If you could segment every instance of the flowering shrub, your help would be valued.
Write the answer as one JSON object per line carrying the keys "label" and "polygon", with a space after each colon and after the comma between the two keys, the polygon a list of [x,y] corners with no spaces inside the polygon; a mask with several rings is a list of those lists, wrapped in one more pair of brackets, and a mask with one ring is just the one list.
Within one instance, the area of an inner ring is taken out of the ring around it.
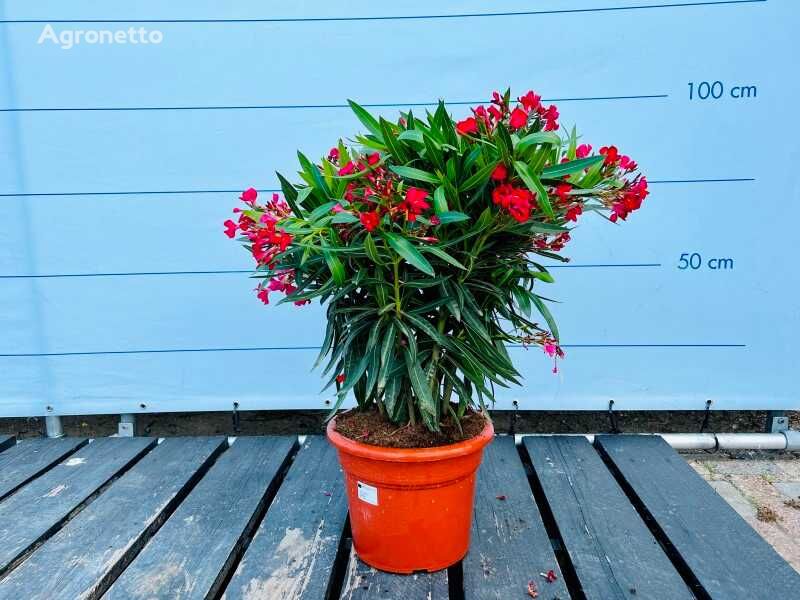
{"label": "flowering shrub", "polygon": [[543,105],[538,95],[529,91],[512,106],[509,91],[502,95],[495,91],[490,105],[473,108],[471,116],[455,123],[442,104],[423,120],[404,112],[396,123],[374,117],[352,101],[350,106],[369,133],[355,137],[356,147],[340,142],[317,164],[298,152],[302,183],[294,185],[278,173],[283,193],[261,204],[254,188],[243,192],[237,221],[225,221],[226,234],[241,239],[256,261],[257,295],[267,305],[273,292],[286,294],[282,300],[301,305],[316,299],[327,303],[327,328],[317,364],[327,356],[328,387],[335,384],[339,395],[332,414],[351,390],[360,408],[374,406],[395,423],[421,422],[434,431],[445,418],[461,419],[468,407],[483,407],[498,385],[519,384],[519,375],[506,350],[508,344],[536,345],[555,360],[563,356],[556,324],[538,288],[554,279],[537,257],[566,262],[560,253],[571,238],[569,225],[591,211],[616,222],[640,207],[648,192],[646,179],[637,173],[637,164],[610,145],[594,153],[591,144],[578,144],[576,132],[560,137],[557,107]]}

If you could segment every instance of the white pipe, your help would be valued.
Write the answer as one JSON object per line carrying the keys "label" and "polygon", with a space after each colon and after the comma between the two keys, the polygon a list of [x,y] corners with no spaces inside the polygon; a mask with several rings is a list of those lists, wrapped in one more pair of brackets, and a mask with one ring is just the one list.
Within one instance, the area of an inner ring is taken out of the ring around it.
{"label": "white pipe", "polygon": [[60,416],[54,415],[45,416],[45,424],[46,434],[48,438],[59,438],[64,436],[63,430],[61,422]]}
{"label": "white pipe", "polygon": [[[644,435],[659,435],[673,448],[677,450],[783,450],[800,451],[800,431],[788,430],[780,433],[677,433],[643,434]],[[590,443],[594,442],[595,436],[600,434],[586,433],[588,434],[565,434],[569,435],[584,435]],[[559,435],[557,434],[515,434],[515,440],[518,444],[525,435]]]}

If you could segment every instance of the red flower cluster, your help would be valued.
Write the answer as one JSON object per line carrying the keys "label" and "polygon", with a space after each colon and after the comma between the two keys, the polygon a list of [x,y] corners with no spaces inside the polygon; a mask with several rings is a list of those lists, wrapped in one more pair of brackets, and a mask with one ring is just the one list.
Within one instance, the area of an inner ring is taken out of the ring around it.
{"label": "red flower cluster", "polygon": [[648,191],[646,178],[640,177],[635,180],[626,184],[620,191],[620,196],[618,200],[614,201],[611,207],[612,212],[609,218],[613,223],[620,219],[625,220],[630,213],[640,208],[643,201],[649,193]]}
{"label": "red flower cluster", "polygon": [[506,209],[513,218],[519,222],[526,222],[530,217],[532,207],[535,201],[534,195],[526,188],[521,188],[515,187],[508,183],[503,183],[495,188],[492,193],[492,197],[494,204]]}
{"label": "red flower cluster", "polygon": [[[260,216],[257,222],[243,210],[235,207],[232,212],[239,213],[238,223],[229,219],[224,222],[226,236],[234,238],[238,229],[251,242],[250,251],[259,266],[273,267],[275,258],[281,253],[287,251],[294,237],[276,224],[290,215],[290,208],[284,201],[280,200],[278,194],[273,194],[272,199],[263,206],[257,204],[258,193],[253,187],[242,192],[240,199],[249,206],[248,211],[253,211]],[[294,284],[295,274],[293,270],[286,270],[280,275],[257,287],[257,297],[265,304],[269,304],[269,291],[281,291],[289,295],[297,289]],[[298,301],[297,305],[308,303],[308,301]]]}
{"label": "red flower cluster", "polygon": [[487,108],[482,105],[472,109],[474,115],[456,123],[456,131],[462,135],[475,135],[479,133],[481,123],[487,131],[492,131],[498,122],[508,120],[508,127],[512,130],[518,130],[526,127],[533,117],[540,122],[542,130],[547,131],[557,130],[559,126],[557,122],[559,115],[556,105],[545,107],[541,102],[541,96],[531,91],[518,99],[519,103],[513,110],[510,109],[508,101],[495,90],[492,98],[491,105]]}

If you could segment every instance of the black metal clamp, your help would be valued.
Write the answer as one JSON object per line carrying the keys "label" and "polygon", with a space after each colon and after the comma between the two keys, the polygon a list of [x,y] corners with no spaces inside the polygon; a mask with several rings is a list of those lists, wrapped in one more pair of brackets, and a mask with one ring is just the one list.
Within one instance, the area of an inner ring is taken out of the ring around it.
{"label": "black metal clamp", "polygon": [[622,432],[618,425],[616,414],[613,409],[614,403],[615,403],[613,399],[609,401],[608,410],[608,414],[611,434],[621,434]]}

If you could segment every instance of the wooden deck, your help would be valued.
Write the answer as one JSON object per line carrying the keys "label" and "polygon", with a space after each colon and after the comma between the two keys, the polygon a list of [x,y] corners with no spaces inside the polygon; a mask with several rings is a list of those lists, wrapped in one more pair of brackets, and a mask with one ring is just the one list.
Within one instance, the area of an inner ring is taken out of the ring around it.
{"label": "wooden deck", "polygon": [[[230,444],[226,438],[128,438],[33,440],[0,439],[0,600],[153,599],[360,599],[403,600],[574,599],[800,599],[800,577],[660,437],[619,435],[598,437],[594,446],[581,436],[528,436],[518,448],[509,437],[498,437],[488,448],[479,475],[470,552],[460,565],[439,573],[396,576],[369,569],[352,552],[341,473],[333,450],[322,437],[308,437],[302,445],[291,437],[240,437]],[[543,576],[552,570],[556,578],[552,583]]]}

